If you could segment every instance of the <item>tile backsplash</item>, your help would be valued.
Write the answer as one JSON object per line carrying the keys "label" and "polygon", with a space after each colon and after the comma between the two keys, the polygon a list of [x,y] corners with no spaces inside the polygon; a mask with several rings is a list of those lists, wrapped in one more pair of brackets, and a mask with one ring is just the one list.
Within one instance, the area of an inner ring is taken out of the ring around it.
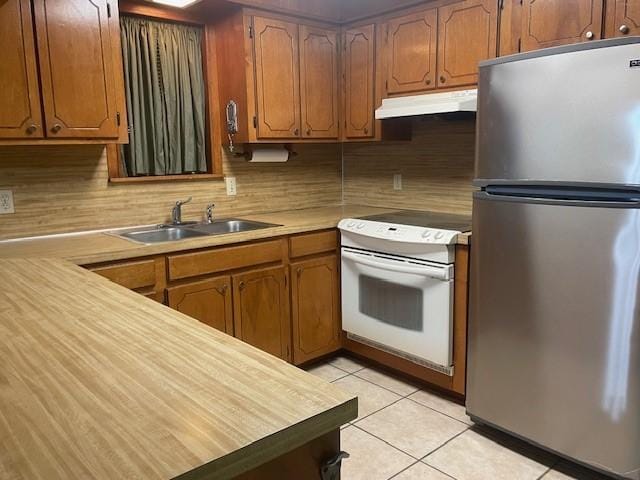
{"label": "tile backsplash", "polygon": [[[445,116],[416,117],[413,122],[413,139],[409,142],[397,142],[345,144],[343,152],[343,167],[344,183],[343,198],[346,203],[425,210],[471,215],[472,197],[472,188],[475,142],[475,117],[471,114],[452,114]],[[402,174],[402,190],[394,190],[393,174]]]}
{"label": "tile backsplash", "polygon": [[216,204],[216,216],[232,216],[260,212],[333,205],[341,203],[341,178],[340,145],[306,145],[297,147],[298,154],[285,163],[271,164],[252,164],[225,154],[223,161],[224,175],[237,177],[237,196],[227,196],[224,182],[219,180],[132,184],[109,184],[108,180],[105,150],[103,146],[70,146],[0,147],[0,189],[11,189],[14,195],[15,214],[0,215],[0,239],[95,229],[158,223],[168,220],[174,201],[192,196],[194,200],[183,207],[183,219],[201,219],[206,205],[212,202]]}

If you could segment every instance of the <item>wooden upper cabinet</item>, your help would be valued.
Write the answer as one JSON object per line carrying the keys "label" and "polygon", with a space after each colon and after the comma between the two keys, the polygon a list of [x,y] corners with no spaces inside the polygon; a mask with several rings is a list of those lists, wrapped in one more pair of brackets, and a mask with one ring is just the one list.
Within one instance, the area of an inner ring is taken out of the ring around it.
{"label": "wooden upper cabinet", "polygon": [[340,348],[340,335],[341,329],[339,313],[339,285],[337,261],[337,255],[331,255],[326,257],[298,262],[291,264],[292,292],[293,354],[295,364],[299,364],[332,352]]}
{"label": "wooden upper cabinet", "polygon": [[338,105],[338,35],[336,30],[300,25],[300,77],[301,99],[302,133],[303,138],[337,138],[339,122]]}
{"label": "wooden upper cabinet", "polygon": [[233,336],[233,311],[231,289],[231,279],[229,275],[200,281],[174,287],[167,288],[168,306],[196,319],[207,325],[229,334]]}
{"label": "wooden upper cabinet", "polygon": [[255,60],[256,95],[257,113],[257,137],[266,139],[277,138],[295,138],[300,136],[300,113],[298,28],[297,24],[274,19],[255,16],[253,20],[253,29]]}
{"label": "wooden upper cabinet", "polygon": [[608,0],[607,4],[606,29],[606,37],[618,37],[636,35],[640,35],[640,0]]}
{"label": "wooden upper cabinet", "polygon": [[234,332],[236,337],[264,351],[286,360],[290,360],[290,334],[289,301],[285,267],[276,267],[233,275]]}
{"label": "wooden upper cabinet", "polygon": [[36,59],[32,21],[31,5],[30,0],[5,0],[0,2],[0,43],[3,47],[2,59],[0,65],[0,138],[43,138]]}
{"label": "wooden upper cabinet", "polygon": [[426,11],[392,19],[383,27],[387,30],[385,36],[386,62],[386,90],[389,95],[430,90],[436,88],[437,24],[437,9],[431,9]]}
{"label": "wooden upper cabinet", "polygon": [[476,84],[478,76],[478,62],[495,57],[497,53],[498,6],[497,0],[466,0],[438,8],[438,87],[455,87]]}
{"label": "wooden upper cabinet", "polygon": [[106,0],[34,0],[35,25],[40,64],[41,86],[47,136],[51,138],[118,138],[117,118],[118,98],[113,59],[114,42],[110,35],[110,23],[118,18],[110,18],[111,7]]}
{"label": "wooden upper cabinet", "polygon": [[522,15],[521,51],[526,51],[598,39],[602,37],[602,17],[604,0],[523,0],[522,7]]}
{"label": "wooden upper cabinet", "polygon": [[375,69],[375,24],[365,25],[365,26],[347,29],[345,33],[344,58],[345,90],[344,96],[345,108],[345,120],[344,137],[349,138],[369,138],[374,137],[374,115],[375,93],[374,87]]}

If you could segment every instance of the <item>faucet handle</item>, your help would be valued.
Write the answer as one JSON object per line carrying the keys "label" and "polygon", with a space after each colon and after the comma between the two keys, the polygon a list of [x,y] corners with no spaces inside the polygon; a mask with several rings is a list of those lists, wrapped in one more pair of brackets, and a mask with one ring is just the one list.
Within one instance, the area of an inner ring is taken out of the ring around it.
{"label": "faucet handle", "polygon": [[213,223],[213,211],[215,207],[215,203],[211,203],[207,205],[206,210],[206,219],[207,223]]}
{"label": "faucet handle", "polygon": [[176,206],[178,206],[179,207],[192,201],[192,197],[189,197],[189,198],[183,201],[180,200],[176,201]]}

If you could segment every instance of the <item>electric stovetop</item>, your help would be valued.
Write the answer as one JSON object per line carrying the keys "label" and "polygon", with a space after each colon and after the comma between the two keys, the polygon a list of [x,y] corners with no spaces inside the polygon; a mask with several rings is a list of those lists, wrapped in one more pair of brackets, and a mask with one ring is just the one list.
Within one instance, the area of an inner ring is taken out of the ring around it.
{"label": "electric stovetop", "polygon": [[400,211],[391,212],[363,217],[359,217],[363,220],[375,221],[401,225],[407,225],[463,232],[467,232],[471,230],[471,217],[469,216],[442,213],[426,211],[421,211],[399,210]]}

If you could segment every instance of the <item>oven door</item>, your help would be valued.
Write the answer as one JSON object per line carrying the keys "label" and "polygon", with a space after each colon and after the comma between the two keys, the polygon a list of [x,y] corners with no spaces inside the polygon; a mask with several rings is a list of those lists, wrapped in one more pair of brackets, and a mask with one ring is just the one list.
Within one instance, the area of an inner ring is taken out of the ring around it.
{"label": "oven door", "polygon": [[451,367],[452,360],[453,266],[342,247],[342,299],[343,329],[347,332],[393,350],[445,368]]}

